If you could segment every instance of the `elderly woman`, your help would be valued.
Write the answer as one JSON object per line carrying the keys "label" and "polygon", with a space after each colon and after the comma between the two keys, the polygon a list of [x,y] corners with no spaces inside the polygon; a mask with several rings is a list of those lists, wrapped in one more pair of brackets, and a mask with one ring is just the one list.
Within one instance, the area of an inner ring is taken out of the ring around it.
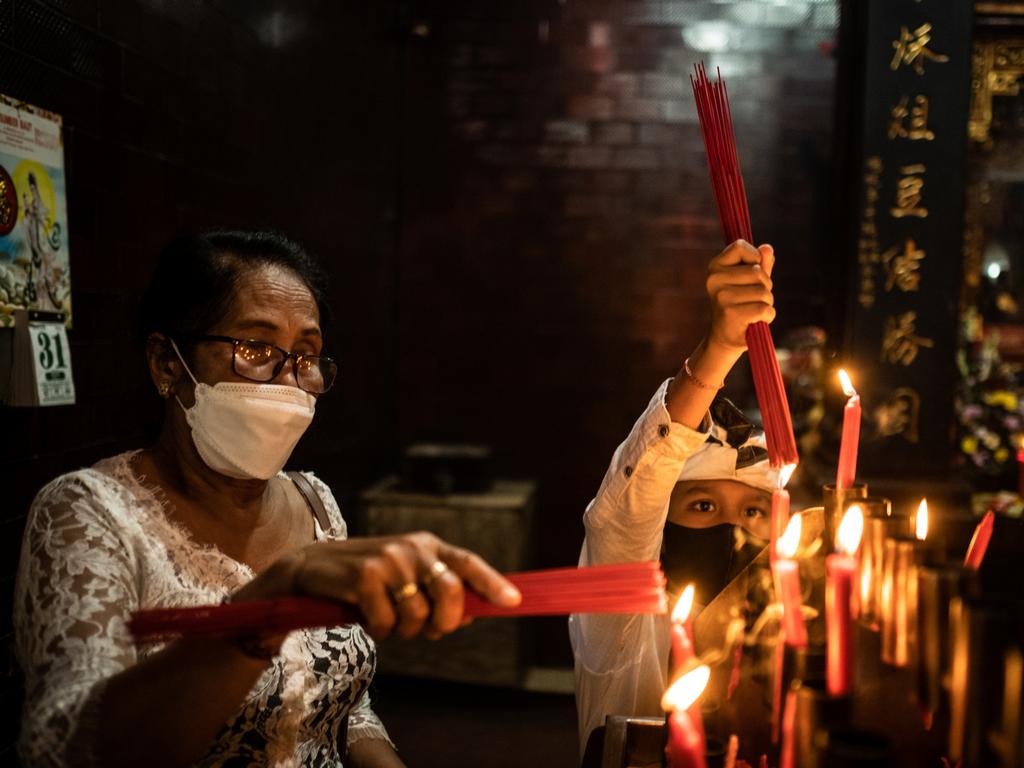
{"label": "elderly woman", "polygon": [[[54,480],[39,493],[29,514],[18,576],[15,615],[17,647],[27,686],[20,750],[27,765],[173,766],[180,765],[387,766],[403,765],[367,697],[376,662],[372,637],[447,634],[462,623],[464,583],[498,604],[515,604],[518,592],[479,558],[424,533],[385,539],[348,539],[345,522],[329,489],[311,474],[280,472],[312,419],[317,399],[332,387],[337,365],[323,354],[325,306],[322,273],[295,242],[263,232],[216,232],[177,240],[164,252],[142,307],[147,363],[155,389],[166,402],[164,425],[155,446],[112,457]],[[286,595],[311,595],[357,604],[366,620],[360,625],[243,639],[188,639],[136,648],[126,629],[127,616],[137,609],[271,598]]]}

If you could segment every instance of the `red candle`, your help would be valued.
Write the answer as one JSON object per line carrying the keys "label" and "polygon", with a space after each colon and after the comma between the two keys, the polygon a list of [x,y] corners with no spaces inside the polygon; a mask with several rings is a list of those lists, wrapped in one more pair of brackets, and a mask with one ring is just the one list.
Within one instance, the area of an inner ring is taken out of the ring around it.
{"label": "red candle", "polygon": [[1024,440],[1022,440],[1022,444],[1016,453],[1016,458],[1018,465],[1018,495],[1024,497]]}
{"label": "red candle", "polygon": [[777,543],[777,557],[772,569],[774,574],[777,598],[783,605],[783,626],[786,644],[793,647],[801,648],[807,646],[807,635],[802,613],[802,593],[799,572],[799,564],[793,559],[799,546],[801,531],[801,516],[797,513],[791,519],[783,535]]}
{"label": "red candle", "polygon": [[793,689],[787,693],[782,726],[783,735],[780,756],[780,768],[796,768],[795,742],[796,738],[796,716],[797,712],[796,693]]}
{"label": "red candle", "polygon": [[669,768],[706,768],[704,740],[701,731],[696,725],[691,715],[686,709],[673,711],[668,719],[669,729],[669,735],[666,753]]}
{"label": "red candle", "polygon": [[991,539],[995,518],[994,511],[988,510],[975,530],[964,561],[964,567],[977,571],[981,566]]}
{"label": "red candle", "polygon": [[695,705],[707,685],[711,672],[707,665],[700,665],[684,674],[669,687],[662,699],[662,708],[671,713],[668,719],[669,735],[666,750],[666,755],[669,768],[706,768],[705,751],[705,741],[699,708]]}
{"label": "red candle", "polygon": [[848,398],[844,411],[842,435],[836,479],[836,488],[840,490],[851,487],[855,481],[861,417],[860,399],[847,374],[844,370],[840,369],[839,376],[844,393]]}
{"label": "red candle", "polygon": [[691,616],[694,599],[694,587],[691,583],[683,591],[673,610],[671,632],[671,680],[680,674],[695,655],[692,639],[692,621]]}
{"label": "red candle", "polygon": [[863,525],[863,513],[859,506],[853,504],[844,515],[837,533],[836,551],[826,558],[826,618],[827,652],[826,680],[828,693],[833,696],[849,695],[852,691],[854,667],[853,638],[853,618],[851,607],[854,577],[857,569],[856,552],[859,546]]}
{"label": "red candle", "polygon": [[790,464],[782,467],[779,473],[777,489],[773,491],[771,511],[769,553],[770,564],[774,564],[777,557],[777,547],[779,538],[783,535],[790,518],[790,494],[784,489],[797,465]]}

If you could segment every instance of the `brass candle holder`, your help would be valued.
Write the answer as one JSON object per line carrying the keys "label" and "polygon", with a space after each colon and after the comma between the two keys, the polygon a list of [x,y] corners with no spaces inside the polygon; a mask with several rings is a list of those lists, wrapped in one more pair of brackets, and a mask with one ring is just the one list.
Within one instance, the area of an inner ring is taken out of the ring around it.
{"label": "brass candle holder", "polygon": [[911,522],[907,516],[893,516],[891,503],[888,499],[879,497],[865,497],[856,501],[864,513],[864,527],[861,543],[857,578],[858,614],[861,623],[874,630],[880,629],[882,595],[883,589],[885,539],[889,536],[909,535]]}
{"label": "brass candle holder", "polygon": [[908,537],[889,537],[884,540],[882,597],[881,602],[882,662],[901,669],[910,666],[916,649],[917,627],[917,582],[915,564],[915,548],[916,540]]}
{"label": "brass candle holder", "polygon": [[794,682],[791,690],[795,696],[794,730],[792,735],[795,764],[801,768],[817,768],[829,765],[822,757],[822,740],[829,729],[847,726],[851,719],[853,708],[852,696],[829,696],[824,679],[808,679]]}
{"label": "brass candle holder", "polygon": [[1015,646],[1008,649],[1005,655],[1002,717],[1000,729],[990,734],[990,740],[995,750],[999,754],[1001,766],[1024,766],[1024,655],[1020,646]]}
{"label": "brass candle holder", "polygon": [[919,704],[924,711],[934,713],[948,709],[948,681],[951,664],[950,639],[950,604],[954,597],[962,596],[964,580],[964,569],[957,565],[928,564],[917,567],[918,628],[917,695]]}
{"label": "brass candle holder", "polygon": [[[1022,625],[1020,601],[986,600],[971,595],[952,599],[950,610],[952,667],[951,682],[951,717],[949,735],[949,758],[966,766],[1019,765],[1018,762],[1000,763],[997,747],[998,739],[994,743],[990,735],[1003,733],[1006,714],[1001,695],[1005,684],[1007,651],[1013,649]],[[1015,714],[1011,705],[1011,716]]]}
{"label": "brass candle holder", "polygon": [[839,490],[834,483],[823,485],[824,531],[823,535],[824,553],[829,555],[834,550],[836,533],[843,514],[851,502],[868,497],[868,486],[864,483],[855,483],[850,487]]}

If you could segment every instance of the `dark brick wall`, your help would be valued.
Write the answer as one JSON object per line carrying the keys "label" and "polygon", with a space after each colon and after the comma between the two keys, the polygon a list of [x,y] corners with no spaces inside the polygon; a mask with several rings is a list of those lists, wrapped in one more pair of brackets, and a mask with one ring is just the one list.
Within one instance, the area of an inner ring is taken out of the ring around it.
{"label": "dark brick wall", "polygon": [[[703,264],[721,246],[686,72],[701,57],[728,77],[757,238],[777,246],[779,305],[786,327],[819,318],[824,301],[821,262],[828,261],[829,166],[835,13],[831,0],[782,6],[673,0],[451,0],[367,3],[96,0],[0,0],[0,90],[65,115],[75,328],[71,332],[78,405],[23,412],[0,408],[0,535],[0,652],[0,763],[10,763],[20,694],[9,664],[11,588],[24,514],[34,492],[52,476],[141,443],[159,416],[130,330],[136,302],[161,244],[179,228],[220,224],[273,225],[300,237],[329,261],[338,322],[329,344],[344,368],[339,390],[320,402],[319,417],[294,462],[317,470],[350,505],[358,489],[395,466],[400,446],[416,438],[478,440],[494,445],[500,474],[540,479],[540,565],[572,563],[581,541],[580,517],[615,447],[661,378],[672,374],[703,332]],[[566,663],[569,657],[563,621],[547,623],[537,657],[543,663]]]}
{"label": "dark brick wall", "polygon": [[[545,565],[573,563],[579,552],[582,512],[596,489],[612,452],[661,380],[673,374],[704,332],[704,265],[722,246],[687,72],[702,58],[728,80],[756,238],[776,245],[779,331],[813,320],[823,322],[823,264],[838,257],[827,246],[836,4],[825,2],[771,8],[762,3],[529,1],[493,4],[447,0],[422,10],[424,36],[410,49],[409,123],[418,129],[405,134],[405,208],[399,286],[401,440],[429,436],[492,442],[504,472],[540,478],[540,560]],[[541,659],[553,662],[567,659],[564,621],[547,624]]]}
{"label": "dark brick wall", "polygon": [[[11,594],[24,516],[32,496],[47,479],[142,443],[160,415],[132,334],[136,303],[163,243],[180,228],[222,225],[273,226],[299,237],[329,262],[334,277],[333,297],[338,323],[328,344],[343,366],[339,390],[321,402],[319,417],[297,460],[327,478],[343,498],[379,475],[395,452],[395,356],[394,301],[397,168],[396,155],[399,56],[395,3],[277,2],[82,0],[45,2],[0,0],[0,91],[63,114],[66,126],[69,222],[75,326],[70,332],[78,403],[74,406],[31,410],[0,409],[0,541],[4,550],[0,563],[0,765],[10,765],[21,695],[10,661]],[[0,341],[0,377],[9,375],[9,332]]]}

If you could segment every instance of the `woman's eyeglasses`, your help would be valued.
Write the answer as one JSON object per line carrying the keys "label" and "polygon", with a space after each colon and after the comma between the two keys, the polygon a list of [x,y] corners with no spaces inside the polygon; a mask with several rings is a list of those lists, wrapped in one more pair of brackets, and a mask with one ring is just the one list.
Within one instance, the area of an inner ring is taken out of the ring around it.
{"label": "woman's eyeglasses", "polygon": [[321,394],[328,391],[336,380],[338,365],[332,358],[289,352],[275,345],[264,342],[211,335],[189,335],[189,340],[228,343],[233,345],[232,370],[240,377],[257,382],[268,382],[277,377],[288,360],[292,359],[297,385],[303,390],[313,394]]}

